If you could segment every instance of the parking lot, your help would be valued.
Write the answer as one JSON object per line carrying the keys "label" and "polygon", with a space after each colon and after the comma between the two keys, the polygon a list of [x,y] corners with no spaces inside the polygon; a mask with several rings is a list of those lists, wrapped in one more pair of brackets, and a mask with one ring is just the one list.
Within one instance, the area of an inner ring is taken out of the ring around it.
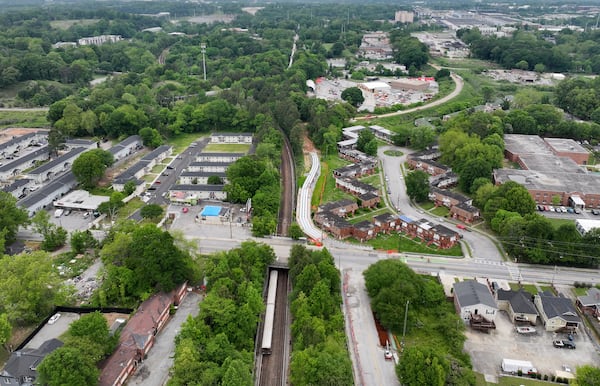
{"label": "parking lot", "polygon": [[[194,206],[169,205],[166,213],[173,213],[175,218],[171,226],[171,230],[181,230],[188,238],[200,238],[209,237],[215,239],[221,238],[226,239],[246,240],[252,237],[250,226],[244,226],[245,218],[245,213],[240,211],[240,206],[233,206],[233,214],[231,222],[227,221],[221,222],[217,219],[211,220],[202,220],[197,218],[206,205],[220,205],[223,203],[215,203],[210,203]],[[186,214],[183,208],[189,208]]]}
{"label": "parking lot", "polygon": [[576,367],[586,364],[597,366],[599,362],[599,357],[594,345],[583,329],[573,337],[577,349],[555,348],[552,343],[554,339],[566,339],[566,334],[557,334],[545,331],[539,320],[536,326],[536,334],[522,335],[516,332],[515,326],[511,323],[506,312],[500,311],[495,319],[496,329],[489,333],[481,332],[467,328],[466,334],[465,351],[470,354],[474,370],[488,376],[497,376],[501,371],[501,363],[504,358],[530,361],[542,375],[554,375],[556,370],[562,370],[562,365],[567,365],[574,371]]}

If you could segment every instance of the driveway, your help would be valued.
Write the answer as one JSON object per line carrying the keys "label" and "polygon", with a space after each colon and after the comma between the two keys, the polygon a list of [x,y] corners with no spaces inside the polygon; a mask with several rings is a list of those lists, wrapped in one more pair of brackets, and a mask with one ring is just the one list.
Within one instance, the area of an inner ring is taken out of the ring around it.
{"label": "driveway", "polygon": [[190,314],[194,317],[198,315],[201,298],[199,294],[193,292],[189,292],[179,307],[177,311],[164,328],[157,336],[154,344],[147,357],[130,380],[127,385],[163,386],[169,378],[169,370],[173,365],[173,361],[175,350],[175,338],[180,330],[183,323]]}

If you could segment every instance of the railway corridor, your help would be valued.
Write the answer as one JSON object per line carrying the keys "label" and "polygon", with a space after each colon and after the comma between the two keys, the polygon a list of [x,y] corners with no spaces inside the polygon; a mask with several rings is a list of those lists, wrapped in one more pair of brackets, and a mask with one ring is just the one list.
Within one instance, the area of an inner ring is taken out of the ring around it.
{"label": "railway corridor", "polygon": [[257,341],[261,345],[257,349],[257,372],[256,376],[257,386],[282,386],[287,384],[287,377],[290,347],[290,322],[288,302],[288,294],[290,290],[287,269],[272,268],[269,275],[269,285],[267,292],[265,319]]}

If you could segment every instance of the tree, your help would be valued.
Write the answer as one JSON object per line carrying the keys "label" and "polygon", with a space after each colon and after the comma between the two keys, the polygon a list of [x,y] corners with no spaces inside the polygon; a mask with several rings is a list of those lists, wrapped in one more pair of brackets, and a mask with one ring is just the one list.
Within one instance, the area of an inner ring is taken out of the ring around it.
{"label": "tree", "polygon": [[87,249],[97,247],[97,240],[93,236],[89,229],[84,231],[73,231],[70,236],[70,240],[71,246],[72,251],[78,254],[85,252]]}
{"label": "tree", "polygon": [[[72,171],[79,183],[83,185],[84,188],[93,188],[104,175],[105,170],[110,164],[109,159],[113,156],[109,153],[101,149],[95,149],[83,153],[73,162]],[[103,155],[106,153],[108,156]]]}
{"label": "tree", "polygon": [[288,233],[289,237],[293,239],[294,240],[298,240],[299,238],[304,236],[304,233],[298,223],[294,222],[289,226]]}
{"label": "tree", "polygon": [[71,343],[74,340],[83,340],[86,342],[92,342],[99,345],[101,349],[101,357],[105,357],[111,354],[117,342],[116,335],[112,336],[110,333],[108,324],[106,318],[98,311],[84,315],[77,320],[71,323],[69,327],[67,343]]}
{"label": "tree", "polygon": [[405,181],[406,185],[407,193],[409,197],[417,202],[422,202],[428,199],[429,191],[429,175],[423,171],[417,170],[406,175]]}
{"label": "tree", "polygon": [[445,78],[449,78],[450,76],[451,75],[449,70],[445,68],[441,68],[443,69],[438,70],[435,75],[435,80],[439,82],[440,80]]}
{"label": "tree", "polygon": [[520,185],[518,185],[513,187],[504,194],[504,198],[506,199],[506,203],[503,209],[514,212],[516,212],[523,216],[527,214],[534,213],[535,209],[535,202],[531,196],[527,189]]}
{"label": "tree", "polygon": [[375,141],[375,145],[376,143],[376,138],[374,134],[371,130],[367,129],[362,129],[359,133],[356,145],[357,149],[365,153],[369,143],[373,141]]}
{"label": "tree", "polygon": [[600,368],[588,365],[584,365],[576,368],[576,380],[574,384],[577,386],[600,386]]}
{"label": "tree", "polygon": [[347,88],[342,91],[341,98],[352,105],[356,107],[360,106],[364,101],[364,97],[360,88],[356,87],[350,87],[348,88]]}
{"label": "tree", "polygon": [[145,127],[139,130],[139,134],[142,139],[144,146],[152,148],[156,148],[163,144],[163,139],[158,130],[149,127]]}
{"label": "tree", "polygon": [[31,220],[31,222],[36,232],[43,236],[43,240],[41,246],[42,249],[46,251],[53,251],[63,246],[66,242],[67,236],[67,232],[65,229],[50,222],[50,216],[48,212],[43,210],[37,212]]}
{"label": "tree", "polygon": [[0,313],[0,345],[3,345],[5,348],[8,341],[9,341],[12,334],[12,327],[8,319],[8,317],[6,313]]}
{"label": "tree", "polygon": [[16,199],[9,193],[0,190],[0,231],[5,229],[4,237],[6,244],[10,244],[15,241],[19,226],[26,224],[29,219],[27,212],[16,205]]}
{"label": "tree", "polygon": [[488,161],[482,158],[476,158],[468,159],[461,168],[461,172],[459,174],[459,184],[462,190],[466,192],[474,193],[472,189],[473,182],[479,178],[486,178],[491,180],[492,167]]}
{"label": "tree", "polygon": [[414,346],[406,349],[402,356],[402,360],[396,369],[399,378],[402,384],[409,386],[418,386],[422,385],[441,386],[445,385],[446,375],[446,364],[444,359],[429,349]]}
{"label": "tree", "polygon": [[213,175],[208,177],[207,182],[210,185],[219,185],[223,184],[223,182],[222,178],[216,175]]}
{"label": "tree", "polygon": [[37,380],[41,384],[52,386],[67,386],[94,385],[98,384],[98,380],[99,372],[93,360],[86,356],[82,356],[80,351],[71,347],[61,347],[46,356],[37,368],[39,376]]}
{"label": "tree", "polygon": [[164,212],[163,208],[160,205],[156,204],[150,204],[143,206],[140,210],[140,215],[144,218],[152,219],[156,219],[162,216]]}
{"label": "tree", "polygon": [[69,295],[65,289],[51,258],[47,252],[37,251],[36,252],[20,254],[8,258],[0,259],[0,313],[6,313],[11,323],[24,324],[37,322],[50,313],[56,304],[64,304]]}
{"label": "tree", "polygon": [[123,192],[125,196],[130,196],[136,189],[136,185],[134,181],[132,180],[128,181],[124,184]]}
{"label": "tree", "polygon": [[124,195],[122,192],[115,191],[111,195],[108,201],[101,203],[98,207],[98,212],[108,215],[112,222],[114,221],[119,209],[125,205],[123,201]]}

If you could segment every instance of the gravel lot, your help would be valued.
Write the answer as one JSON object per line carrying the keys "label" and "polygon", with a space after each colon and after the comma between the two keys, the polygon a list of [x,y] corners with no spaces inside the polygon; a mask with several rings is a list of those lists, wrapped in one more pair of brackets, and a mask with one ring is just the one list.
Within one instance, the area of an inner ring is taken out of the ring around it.
{"label": "gravel lot", "polygon": [[573,369],[584,364],[590,364],[597,366],[599,362],[599,357],[592,342],[586,333],[582,331],[573,338],[577,346],[576,350],[554,348],[552,344],[552,339],[566,339],[566,334],[555,334],[551,332],[546,332],[540,322],[535,327],[538,333],[531,335],[522,335],[517,333],[514,326],[510,321],[506,312],[502,311],[496,316],[495,322],[497,327],[495,331],[488,333],[479,332],[468,328],[466,333],[467,339],[464,349],[470,354],[474,370],[492,378],[500,374],[500,367],[503,358],[531,361],[541,374],[554,375],[556,370],[561,370],[562,365],[567,365]]}

